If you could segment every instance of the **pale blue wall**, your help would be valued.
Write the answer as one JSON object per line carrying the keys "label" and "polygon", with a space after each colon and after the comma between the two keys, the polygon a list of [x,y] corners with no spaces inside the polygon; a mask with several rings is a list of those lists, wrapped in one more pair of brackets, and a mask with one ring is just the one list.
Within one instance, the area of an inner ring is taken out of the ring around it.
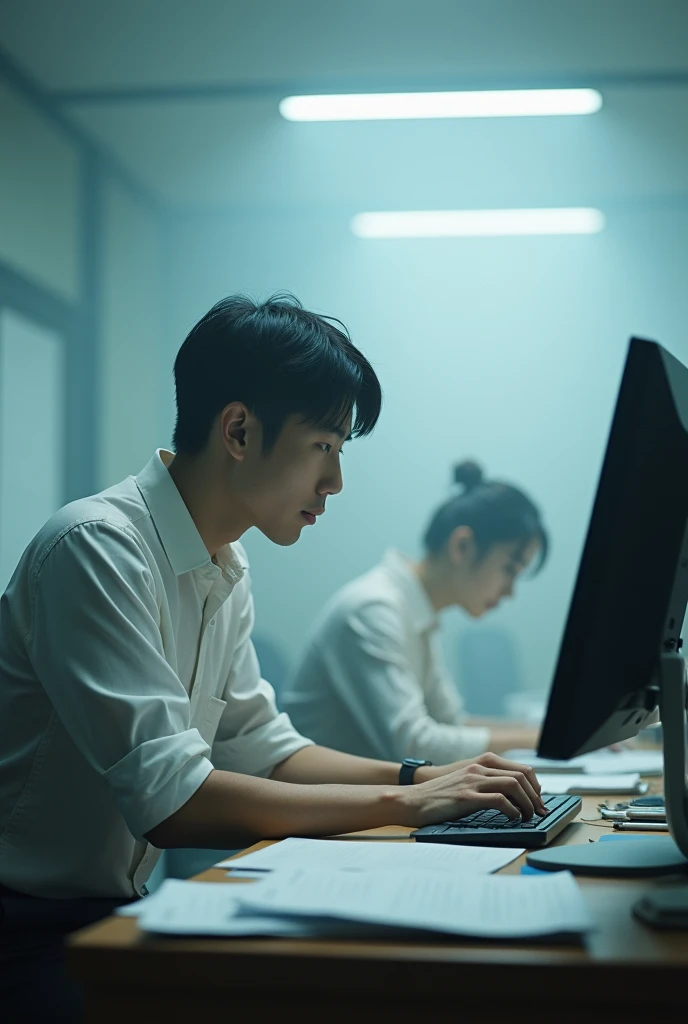
{"label": "pale blue wall", "polygon": [[161,353],[162,294],[161,271],[161,238],[158,220],[154,213],[116,181],[108,181],[104,189],[102,357],[100,363],[100,424],[101,454],[98,486],[107,487],[140,470],[161,443],[162,408],[172,379],[171,370]]}
{"label": "pale blue wall", "polygon": [[[27,326],[13,341],[12,358],[0,359],[0,421],[3,428],[0,475],[0,590],[7,584],[9,568],[46,518],[66,500],[110,484],[141,467],[162,437],[162,409],[170,390],[171,368],[161,353],[162,297],[161,221],[159,210],[94,151],[90,143],[62,121],[40,89],[0,55],[0,316],[13,325],[21,315]],[[39,414],[48,384],[39,377],[43,362],[31,348],[31,340],[47,332],[56,339],[55,380],[50,383],[54,425]],[[7,482],[17,479],[17,465],[44,431],[46,438],[39,451],[50,468],[49,472],[32,463],[32,471],[40,477],[40,500],[35,488],[20,493]],[[26,375],[37,358],[33,386]],[[29,418],[23,426],[17,418],[21,408]],[[8,435],[8,423],[14,422],[16,436]]]}
{"label": "pale blue wall", "polygon": [[[606,203],[607,231],[597,236],[563,238],[371,242],[354,239],[341,215],[297,216],[253,212],[244,216],[187,218],[179,223],[173,246],[176,257],[169,342],[174,349],[195,318],[220,296],[236,289],[262,296],[277,288],[291,288],[306,304],[341,317],[379,372],[385,391],[385,410],[374,437],[351,445],[344,458],[345,491],[330,503],[327,515],[291,549],[276,548],[258,534],[246,537],[253,573],[259,629],[279,640],[292,659],[297,656],[313,616],[333,589],[371,565],[390,543],[414,555],[428,512],[448,494],[449,465],[464,454],[480,458],[490,473],[518,481],[541,503],[554,538],[551,562],[541,577],[520,587],[517,600],[489,618],[513,632],[527,687],[542,691],[548,686],[586,527],[628,338],[633,333],[657,339],[688,361],[688,294],[686,289],[688,205],[668,199],[660,203]],[[445,639],[452,662],[462,618],[452,613],[445,619]]]}

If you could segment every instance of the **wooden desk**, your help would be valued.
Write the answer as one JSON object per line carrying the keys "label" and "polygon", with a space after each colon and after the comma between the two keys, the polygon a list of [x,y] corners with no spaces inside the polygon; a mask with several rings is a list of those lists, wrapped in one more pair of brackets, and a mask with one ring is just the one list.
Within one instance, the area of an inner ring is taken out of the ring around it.
{"label": "wooden desk", "polygon": [[[557,1024],[580,1024],[600,1019],[647,1022],[650,1013],[664,1024],[685,1024],[688,1007],[688,933],[654,931],[633,918],[630,907],[643,891],[668,881],[579,879],[599,926],[581,945],[561,945],[548,942],[516,944],[447,940],[420,943],[260,939],[160,939],[141,934],[133,918],[110,918],[75,935],[68,952],[71,973],[86,987],[86,1024],[147,1024],[226,1020],[243,1013],[259,1021],[285,1016],[302,1024],[316,1022],[417,1022],[421,1017],[434,1022],[443,1010],[450,1020],[532,1024],[534,1013]],[[576,821],[555,842],[575,843],[597,838],[610,823],[596,825]],[[231,882],[221,869],[211,869],[197,876],[199,880]],[[597,819],[596,798],[585,798],[581,818]],[[524,859],[520,858],[503,871],[517,874]]]}

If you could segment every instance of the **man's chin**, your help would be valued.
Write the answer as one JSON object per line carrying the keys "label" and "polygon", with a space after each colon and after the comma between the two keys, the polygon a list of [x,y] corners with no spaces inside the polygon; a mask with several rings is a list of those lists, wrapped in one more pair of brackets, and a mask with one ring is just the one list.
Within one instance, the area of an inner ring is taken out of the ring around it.
{"label": "man's chin", "polygon": [[258,525],[258,528],[265,537],[273,543],[279,546],[293,546],[300,538],[303,527],[292,527],[291,529],[264,527]]}
{"label": "man's chin", "polygon": [[300,533],[295,536],[275,538],[273,542],[280,546],[293,546],[300,538]]}

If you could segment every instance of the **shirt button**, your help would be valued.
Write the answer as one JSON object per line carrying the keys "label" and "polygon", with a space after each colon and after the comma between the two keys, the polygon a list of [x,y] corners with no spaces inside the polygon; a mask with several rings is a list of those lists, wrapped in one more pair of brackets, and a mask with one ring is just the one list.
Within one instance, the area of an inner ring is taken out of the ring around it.
{"label": "shirt button", "polygon": [[215,624],[215,620],[213,619],[211,619],[209,623],[209,626],[214,626]]}

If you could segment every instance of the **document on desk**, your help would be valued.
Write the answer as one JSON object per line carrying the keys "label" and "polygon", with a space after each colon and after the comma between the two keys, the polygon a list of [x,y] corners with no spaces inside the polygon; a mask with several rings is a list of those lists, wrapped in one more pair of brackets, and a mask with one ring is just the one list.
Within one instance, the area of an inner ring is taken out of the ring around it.
{"label": "document on desk", "polygon": [[647,784],[642,782],[639,773],[601,775],[589,775],[585,773],[544,773],[538,772],[538,778],[544,794],[598,795],[619,794],[638,794],[647,791]]}
{"label": "document on desk", "polygon": [[480,938],[513,939],[584,933],[594,927],[591,914],[572,875],[567,872],[554,872],[547,876],[465,877],[443,873],[400,870],[360,872],[300,868],[294,871],[279,871],[267,876],[257,888],[243,887],[240,897],[244,913],[325,919],[355,920],[360,924],[436,932]]}
{"label": "document on desk", "polygon": [[526,749],[513,749],[504,753],[504,757],[531,766],[538,772],[552,773],[561,771],[567,773],[580,772],[588,774],[603,775],[622,773],[639,773],[643,775],[655,776],[663,774],[663,750],[623,750],[616,752],[602,750],[565,760],[554,760],[538,757],[534,750]]}
{"label": "document on desk", "polygon": [[408,938],[407,930],[343,919],[271,914],[262,910],[258,913],[243,908],[236,894],[246,888],[225,883],[206,883],[168,878],[153,895],[141,900],[136,914],[121,909],[117,911],[125,916],[136,916],[140,930],[157,934],[220,937],[260,936],[265,937],[346,939],[351,938]]}
{"label": "document on desk", "polygon": [[306,919],[283,916],[240,914],[240,902],[236,894],[244,887],[231,885],[223,882],[215,883],[197,882],[178,879],[166,879],[155,893],[137,902],[135,915],[129,908],[117,910],[123,916],[136,916],[140,930],[163,934],[173,934],[221,936],[245,935],[302,936],[314,935],[312,926]]}
{"label": "document on desk", "polygon": [[371,870],[406,869],[439,871],[460,874],[488,874],[502,868],[524,853],[524,849],[423,844],[413,842],[397,843],[373,843],[369,841],[347,841],[298,838],[288,838],[270,846],[233,860],[224,860],[215,866],[231,868],[233,873],[266,871],[295,868],[331,868],[357,870]]}

